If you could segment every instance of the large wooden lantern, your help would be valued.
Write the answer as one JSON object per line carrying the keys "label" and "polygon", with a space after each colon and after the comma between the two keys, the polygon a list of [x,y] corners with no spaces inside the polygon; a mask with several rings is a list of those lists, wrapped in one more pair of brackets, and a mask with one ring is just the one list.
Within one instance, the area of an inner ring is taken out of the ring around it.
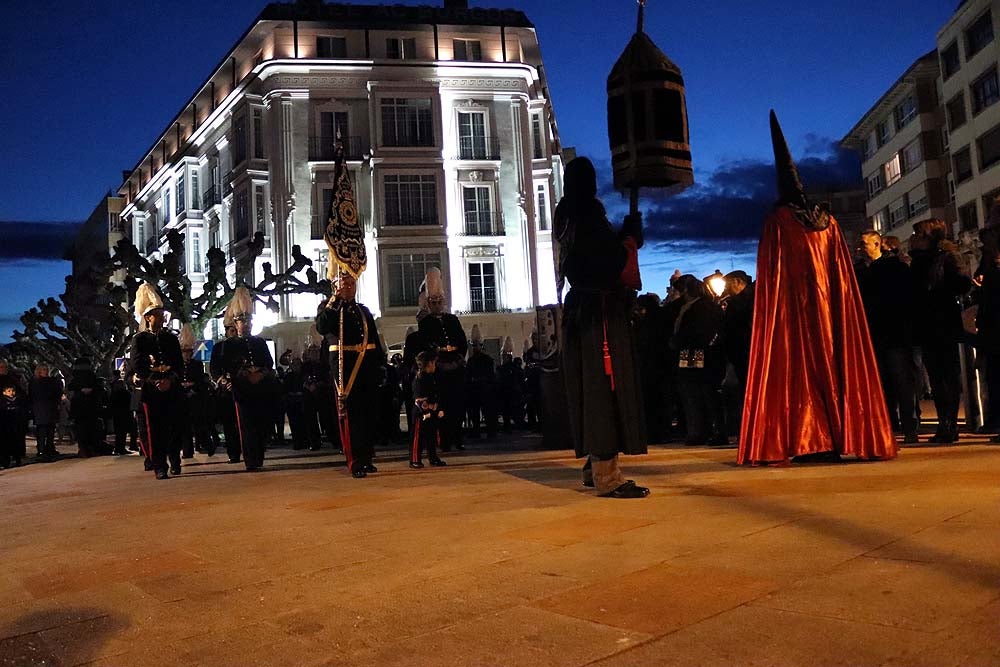
{"label": "large wooden lantern", "polygon": [[607,80],[608,104],[608,125],[615,188],[622,191],[631,190],[634,211],[636,206],[639,188],[671,188],[678,191],[694,183],[690,146],[684,83],[681,71],[653,42],[643,31],[645,0],[639,0],[639,14],[637,31],[614,66]]}

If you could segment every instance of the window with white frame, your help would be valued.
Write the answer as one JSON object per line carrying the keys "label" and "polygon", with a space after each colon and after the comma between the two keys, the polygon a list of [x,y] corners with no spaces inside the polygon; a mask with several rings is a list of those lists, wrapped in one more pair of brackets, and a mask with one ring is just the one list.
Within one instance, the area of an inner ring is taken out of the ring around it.
{"label": "window with white frame", "polygon": [[926,211],[929,207],[928,196],[926,184],[922,184],[912,190],[907,194],[907,198],[909,210],[909,217],[912,218]]}
{"label": "window with white frame", "polygon": [[432,107],[431,98],[383,98],[381,102],[382,138],[383,145],[389,147],[434,147]]}
{"label": "window with white frame", "polygon": [[248,188],[244,186],[238,190],[234,197],[233,216],[234,239],[236,242],[241,241],[250,237],[250,200]]}
{"label": "window with white frame", "polygon": [[886,144],[894,135],[893,125],[887,120],[881,122],[877,124],[876,132],[879,144],[880,147]]}
{"label": "window with white frame", "polygon": [[531,116],[531,126],[533,145],[533,159],[540,159],[545,156],[543,139],[542,124],[542,113],[533,113]]}
{"label": "window with white frame", "polygon": [[902,166],[899,153],[897,153],[884,165],[885,179],[886,188],[892,185],[900,179],[902,175]]}
{"label": "window with white frame", "polygon": [[209,228],[209,240],[211,248],[221,248],[222,243],[220,227],[218,221],[214,221]]}
{"label": "window with white frame", "polygon": [[459,61],[482,61],[482,54],[481,44],[480,40],[463,39],[453,39],[454,56],[454,60]]}
{"label": "window with white frame", "polygon": [[909,173],[918,167],[922,162],[922,149],[920,139],[917,139],[906,146],[900,153],[901,159],[901,165],[903,173]]}
{"label": "window with white frame", "polygon": [[1000,79],[998,76],[997,68],[994,66],[984,74],[975,80],[971,85],[973,114],[978,114],[985,109],[1000,100]]}
{"label": "window with white frame", "polygon": [[201,273],[203,270],[202,251],[201,244],[201,236],[199,232],[192,232],[192,271],[196,273]]}
{"label": "window with white frame", "polygon": [[388,307],[409,307],[416,306],[418,302],[420,284],[424,281],[427,271],[433,267],[441,267],[442,263],[441,253],[433,251],[419,251],[415,252],[389,254],[386,259],[385,299]]}
{"label": "window with white frame", "polygon": [[347,111],[320,110],[317,117],[318,125],[318,133],[314,140],[314,144],[311,148],[312,159],[332,161],[336,156],[336,143],[338,132],[349,156],[351,149],[349,135],[349,116]]}
{"label": "window with white frame", "polygon": [[873,174],[867,178],[867,184],[869,199],[872,198],[883,190],[884,186],[884,177],[881,170]]}
{"label": "window with white frame", "polygon": [[267,200],[265,190],[265,185],[261,183],[254,183],[253,189],[254,193],[254,218],[255,222],[254,229],[254,233],[261,233],[269,237],[269,232],[267,224]]}
{"label": "window with white frame", "polygon": [[470,309],[473,312],[496,312],[498,308],[496,266],[495,261],[470,261],[468,265]]}
{"label": "window with white frame", "polygon": [[161,205],[163,224],[167,225],[172,218],[171,197],[169,188],[165,188],[162,197],[162,207]]}
{"label": "window with white frame", "polygon": [[877,152],[878,146],[878,141],[875,133],[871,132],[867,137],[865,141],[864,152],[864,159],[869,159]]}
{"label": "window with white frame", "polygon": [[911,94],[905,100],[895,107],[894,111],[895,125],[897,131],[902,129],[912,121],[917,115],[917,105],[915,96]]}
{"label": "window with white frame", "polygon": [[477,111],[469,112],[458,112],[459,142],[459,159],[488,159],[488,144],[486,122],[486,113]]}
{"label": "window with white frame", "polygon": [[253,107],[252,112],[253,159],[265,159],[266,155],[265,149],[263,111],[263,107]]}
{"label": "window with white frame", "polygon": [[386,58],[391,59],[411,60],[416,58],[416,38],[391,37],[386,39]]}
{"label": "window with white frame", "polygon": [[247,144],[248,140],[247,131],[247,123],[246,114],[242,112],[233,118],[233,146],[232,151],[234,167],[245,161],[247,157]]}
{"label": "window with white frame", "polygon": [[332,204],[334,190],[332,184],[324,186],[318,186],[318,209],[316,213],[312,218],[311,233],[311,239],[316,240],[323,239]]}
{"label": "window with white frame", "polygon": [[385,202],[384,213],[386,226],[429,226],[438,225],[436,179],[435,175],[416,175],[401,174],[397,175],[385,175],[384,180],[384,192]]}
{"label": "window with white frame", "polygon": [[345,37],[329,36],[317,36],[316,43],[317,57],[321,59],[341,59],[347,57],[347,45]]}
{"label": "window with white frame", "polygon": [[488,186],[480,185],[463,186],[462,190],[463,196],[463,208],[465,223],[464,230],[467,235],[493,236],[495,230],[492,201],[492,189]]}
{"label": "window with white frame", "polygon": [[886,219],[887,215],[885,210],[880,210],[873,215],[871,220],[872,228],[876,231],[881,233],[886,230]]}
{"label": "window with white frame", "polygon": [[202,206],[201,202],[200,183],[200,175],[197,167],[192,169],[191,176],[191,208],[197,210],[201,210]]}
{"label": "window with white frame", "polygon": [[908,214],[908,208],[905,195],[892,203],[889,208],[889,214],[890,226],[894,228],[907,220]]}
{"label": "window with white frame", "polygon": [[550,227],[549,217],[547,184],[538,184],[536,188],[536,213],[537,229],[540,231],[549,231]]}
{"label": "window with white frame", "polygon": [[175,214],[180,215],[185,209],[185,176],[183,170],[176,178],[175,183],[176,199]]}
{"label": "window with white frame", "polygon": [[145,228],[145,219],[141,217],[137,217],[136,221],[134,237],[137,246],[141,248],[141,244],[144,243],[146,237]]}

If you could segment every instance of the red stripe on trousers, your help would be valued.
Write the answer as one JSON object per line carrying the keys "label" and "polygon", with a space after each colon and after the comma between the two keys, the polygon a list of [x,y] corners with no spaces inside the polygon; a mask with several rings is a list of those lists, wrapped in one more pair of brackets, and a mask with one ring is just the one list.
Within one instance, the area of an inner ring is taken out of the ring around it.
{"label": "red stripe on trousers", "polygon": [[338,415],[338,425],[341,438],[342,447],[345,454],[348,470],[353,473],[353,465],[354,461],[352,451],[349,424],[349,418],[346,413],[342,416]]}
{"label": "red stripe on trousers", "polygon": [[238,433],[240,441],[241,452],[245,463],[246,462],[247,454],[246,453],[242,431],[242,427],[239,407],[234,397],[234,406],[237,423]]}
{"label": "red stripe on trousers", "polygon": [[414,420],[415,424],[413,440],[411,450],[411,462],[419,462],[421,458],[419,439],[420,435],[421,421],[422,421],[419,414],[416,420]]}
{"label": "red stripe on trousers", "polygon": [[148,404],[144,402],[142,403],[145,416],[147,437],[146,447],[149,452],[144,452],[145,456],[152,462],[152,452],[153,446],[152,441],[150,417]]}

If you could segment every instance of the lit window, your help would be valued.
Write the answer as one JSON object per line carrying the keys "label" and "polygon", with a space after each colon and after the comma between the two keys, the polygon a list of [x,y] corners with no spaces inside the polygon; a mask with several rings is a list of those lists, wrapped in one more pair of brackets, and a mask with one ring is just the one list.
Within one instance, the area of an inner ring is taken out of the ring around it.
{"label": "lit window", "polygon": [[441,254],[437,252],[417,252],[411,253],[389,255],[386,262],[387,276],[385,283],[387,306],[392,307],[409,307],[418,305],[419,288],[430,268],[441,266]]}
{"label": "lit window", "polygon": [[382,126],[382,140],[385,147],[434,147],[434,137],[431,99],[383,98],[381,102]]}
{"label": "lit window", "polygon": [[386,175],[384,182],[385,205],[384,212],[386,226],[429,226],[438,225],[436,186],[436,178],[432,175]]}
{"label": "lit window", "polygon": [[496,267],[494,262],[470,262],[468,266],[469,272],[470,300],[470,311],[475,312],[495,312],[497,308]]}
{"label": "lit window", "polygon": [[884,165],[886,187],[891,186],[901,178],[902,173],[900,155],[896,154],[892,159]]}

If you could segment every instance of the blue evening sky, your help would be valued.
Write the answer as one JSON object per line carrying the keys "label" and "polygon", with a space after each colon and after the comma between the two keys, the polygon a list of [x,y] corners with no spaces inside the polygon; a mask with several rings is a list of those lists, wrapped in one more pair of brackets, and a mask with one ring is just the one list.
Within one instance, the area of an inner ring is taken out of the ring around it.
{"label": "blue evening sky", "polygon": [[[44,2],[0,0],[0,77],[6,90],[0,101],[0,221],[83,221],[104,192],[119,185],[121,170],[131,167],[267,2],[263,0],[103,0]],[[683,70],[687,86],[692,145],[698,181],[714,189],[732,189],[730,181],[712,176],[744,164],[771,160],[767,112],[776,107],[795,156],[823,154],[831,140],[838,140],[917,57],[934,48],[935,34],[953,12],[956,0],[851,0],[790,2],[774,0],[648,0],[646,31]],[[600,163],[608,160],[605,77],[635,28],[635,0],[472,0],[471,6],[506,6],[524,10],[537,27],[563,144]],[[674,267],[704,276],[715,268],[755,270],[753,238],[760,220],[747,220],[745,238],[735,239],[701,231],[693,223],[670,244],[649,244],[642,257],[646,287],[660,293]],[[6,340],[20,313],[40,298],[61,293],[68,263],[18,255],[0,239],[0,340]],[[436,4],[429,0],[404,4]]]}

